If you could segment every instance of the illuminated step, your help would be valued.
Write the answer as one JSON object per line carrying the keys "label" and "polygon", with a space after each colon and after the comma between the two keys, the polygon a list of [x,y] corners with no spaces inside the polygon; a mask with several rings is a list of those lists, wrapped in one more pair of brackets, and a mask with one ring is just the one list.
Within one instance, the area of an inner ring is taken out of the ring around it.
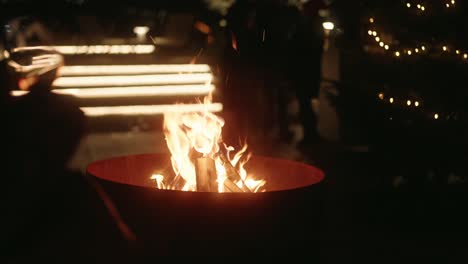
{"label": "illuminated step", "polygon": [[93,54],[149,54],[155,51],[155,45],[69,45],[67,46],[50,46],[62,54],[69,55],[75,55],[84,54],[88,55]]}
{"label": "illuminated step", "polygon": [[115,115],[122,116],[147,115],[153,115],[162,114],[166,112],[200,112],[205,111],[214,112],[218,112],[222,111],[223,107],[222,103],[212,103],[207,105],[201,104],[179,104],[157,105],[143,105],[121,106],[92,107],[81,107],[81,109],[85,114],[86,116],[93,117],[111,116]]}
{"label": "illuminated step", "polygon": [[210,73],[210,67],[205,64],[165,64],[167,65],[159,64],[153,64],[151,65],[91,65],[69,66],[64,66],[60,68],[59,72],[59,76],[80,76],[85,75],[89,76],[96,75],[131,75],[144,74],[167,73]]}
{"label": "illuminated step", "polygon": [[145,75],[127,76],[123,75],[111,76],[97,76],[75,77],[60,77],[55,80],[53,84],[54,87],[70,88],[71,87],[90,87],[113,86],[136,86],[159,85],[184,84],[202,84],[211,83],[213,75],[209,73],[191,73],[189,74],[161,74]]}
{"label": "illuminated step", "polygon": [[[169,86],[142,86],[120,87],[83,88],[83,89],[76,88],[72,89],[53,89],[52,92],[58,94],[72,95],[78,98],[85,98],[89,99],[96,98],[118,98],[160,96],[192,95],[203,95],[214,91],[215,87],[212,85],[173,85]],[[10,93],[14,96],[21,96],[29,92],[25,91],[15,90]]]}

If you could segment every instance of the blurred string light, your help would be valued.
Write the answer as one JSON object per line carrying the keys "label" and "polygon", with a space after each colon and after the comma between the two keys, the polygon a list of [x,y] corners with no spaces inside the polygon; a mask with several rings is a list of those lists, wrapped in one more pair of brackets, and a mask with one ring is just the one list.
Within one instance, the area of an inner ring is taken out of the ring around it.
{"label": "blurred string light", "polygon": [[[405,5],[408,9],[413,8],[417,9],[421,11],[425,11],[426,10],[426,6],[425,6],[421,3],[413,4],[409,2],[406,2]],[[441,1],[440,5],[441,4],[444,4],[446,8],[451,8],[455,7],[455,0],[451,0],[449,1]]]}
{"label": "blurred string light", "polygon": [[[419,108],[422,104],[421,101],[417,100],[411,100],[415,98],[398,98],[391,96],[389,97],[387,94],[388,102],[388,103],[396,106],[397,107],[404,107],[407,109],[415,108]],[[439,112],[428,112],[430,113],[426,113],[426,116],[434,120],[439,120],[440,118],[446,116]],[[382,102],[386,102],[385,97],[386,97],[383,92],[379,92],[377,95],[378,99],[382,101]],[[451,118],[449,117],[451,116],[447,115],[447,119]]]}
{"label": "blurred string light", "polygon": [[396,57],[401,57],[402,55],[406,55],[410,56],[416,53],[419,55],[423,55],[440,54],[442,51],[446,56],[451,54],[463,60],[468,61],[468,52],[462,52],[462,50],[454,47],[444,43],[441,47],[441,44],[436,44],[432,45],[432,48],[428,50],[426,44],[416,45],[416,46],[404,48],[395,46],[391,43],[386,43],[381,33],[378,32],[373,28],[376,20],[377,19],[373,18],[373,22],[371,26],[367,32],[369,36],[373,38],[379,47],[384,49],[385,51],[389,51]]}
{"label": "blurred string light", "polygon": [[[405,102],[406,102],[406,106],[410,106],[409,107],[413,106],[418,107],[421,105],[420,101],[417,100],[413,101],[410,99],[406,99],[406,101],[402,98],[402,100],[398,100],[399,103],[400,101],[402,105],[404,101]],[[377,96],[380,100],[384,100],[385,99],[385,95],[383,92],[379,92],[377,95]],[[388,98],[388,102],[392,104],[397,102],[396,98],[395,98],[391,96],[391,97]]]}
{"label": "blurred string light", "polygon": [[[394,97],[388,97],[388,102],[391,104],[398,106],[404,106],[409,108],[413,107],[417,107],[416,108],[421,106],[421,102],[417,100],[415,100],[400,98],[398,99]],[[436,112],[437,113],[431,112],[433,113],[428,113],[428,117],[433,118],[431,119],[438,120],[441,116],[441,114]],[[383,92],[379,92],[377,95],[378,98],[384,102],[385,102],[385,96]],[[392,119],[393,118],[389,119],[392,120]]]}
{"label": "blurred string light", "polygon": [[417,9],[421,11],[425,11],[426,7],[422,4],[419,3],[415,5],[413,5],[409,2],[406,2],[405,4],[407,8],[412,8],[412,7]]}

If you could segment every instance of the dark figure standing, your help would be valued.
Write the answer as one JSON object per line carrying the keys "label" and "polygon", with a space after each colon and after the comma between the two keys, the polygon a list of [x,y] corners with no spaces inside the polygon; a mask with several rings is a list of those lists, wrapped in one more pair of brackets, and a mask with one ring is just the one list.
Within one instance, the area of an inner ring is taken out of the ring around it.
{"label": "dark figure standing", "polygon": [[[258,101],[247,108],[246,119],[257,119],[252,124],[260,126],[266,136],[275,126],[279,128],[280,140],[288,142],[292,139],[292,134],[289,130],[289,119],[287,110],[288,96],[290,92],[296,95],[300,108],[299,119],[304,130],[304,136],[300,145],[307,148],[318,140],[316,125],[317,121],[311,105],[312,98],[318,95],[321,73],[321,60],[323,41],[323,34],[317,13],[319,4],[303,4],[302,9],[297,6],[289,4],[285,1],[278,0],[274,1],[239,1],[231,8],[227,23],[232,31],[232,48],[236,50],[237,57],[228,58],[231,63],[227,66],[231,83],[232,95],[229,100],[238,96],[243,99],[237,101],[237,110],[242,103],[246,104],[254,98]],[[248,92],[242,92],[243,86],[248,87]]]}
{"label": "dark figure standing", "polygon": [[297,27],[292,37],[291,42],[286,70],[290,81],[295,92],[299,105],[299,116],[301,124],[303,128],[304,137],[299,144],[299,148],[306,148],[315,143],[319,138],[317,131],[317,118],[312,108],[312,99],[318,97],[321,77],[321,62],[323,47],[323,32],[318,14],[318,10],[315,1],[308,1],[302,8],[298,16],[298,20]]}

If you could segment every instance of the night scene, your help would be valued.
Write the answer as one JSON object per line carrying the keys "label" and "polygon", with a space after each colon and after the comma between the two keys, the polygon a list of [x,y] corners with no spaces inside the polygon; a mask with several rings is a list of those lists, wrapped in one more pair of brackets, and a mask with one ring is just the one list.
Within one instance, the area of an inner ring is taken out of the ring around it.
{"label": "night scene", "polygon": [[1,136],[0,263],[154,263],[167,257],[192,256],[220,257],[229,256],[283,256],[312,263],[468,263],[468,61],[468,4],[461,0],[127,0],[102,1],[80,0],[0,0],[0,86]]}

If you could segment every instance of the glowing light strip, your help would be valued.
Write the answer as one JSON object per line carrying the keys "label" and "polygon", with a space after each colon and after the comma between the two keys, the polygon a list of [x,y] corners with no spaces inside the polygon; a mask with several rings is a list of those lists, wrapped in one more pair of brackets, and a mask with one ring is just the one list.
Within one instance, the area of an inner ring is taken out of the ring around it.
{"label": "glowing light strip", "polygon": [[210,112],[218,112],[222,111],[223,107],[222,103],[213,103],[208,105],[200,104],[183,104],[161,105],[144,105],[122,106],[96,107],[82,107],[81,109],[85,114],[87,116],[94,117],[114,115],[132,116],[133,115],[151,115],[162,114],[166,112],[198,112],[207,110]]}
{"label": "glowing light strip", "polygon": [[53,86],[58,87],[86,87],[109,86],[136,86],[153,85],[178,84],[211,83],[212,77],[211,73],[197,73],[193,74],[165,74],[149,75],[127,76],[97,76],[75,77],[59,77],[54,81]]}
{"label": "glowing light strip", "polygon": [[[58,94],[72,95],[79,98],[108,98],[131,97],[158,96],[183,95],[201,95],[210,93],[216,88],[212,85],[182,85],[180,86],[145,86],[123,87],[110,87],[96,88],[74,89],[53,89],[52,92]],[[27,91],[14,90],[10,92],[12,96],[21,96],[27,94]]]}
{"label": "glowing light strip", "polygon": [[72,54],[70,55],[77,54],[146,54],[153,53],[155,49],[155,45],[82,45],[80,46],[50,46],[55,50],[63,54]]}
{"label": "glowing light strip", "polygon": [[206,73],[210,72],[210,67],[205,64],[169,64],[165,65],[159,64],[153,65],[90,65],[70,66],[66,66],[62,67],[59,71],[59,76],[97,75],[120,75],[143,74],[166,73],[179,73],[183,72],[190,73]]}

